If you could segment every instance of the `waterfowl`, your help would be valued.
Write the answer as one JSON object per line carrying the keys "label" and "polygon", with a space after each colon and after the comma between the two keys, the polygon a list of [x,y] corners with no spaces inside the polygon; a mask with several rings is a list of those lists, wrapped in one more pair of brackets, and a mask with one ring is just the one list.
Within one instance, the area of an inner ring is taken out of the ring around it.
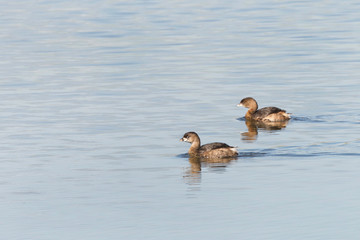
{"label": "waterfowl", "polygon": [[188,132],[184,134],[184,136],[179,140],[182,141],[192,143],[188,152],[190,156],[194,157],[207,158],[225,158],[234,157],[238,156],[238,153],[235,147],[230,146],[224,143],[217,142],[206,144],[201,146],[200,139],[197,133],[195,132]]}
{"label": "waterfowl", "polygon": [[259,109],[258,110],[258,105],[255,99],[251,97],[247,97],[243,99],[242,99],[238,105],[236,106],[242,106],[249,109],[245,115],[245,118],[248,120],[262,121],[273,122],[277,122],[286,121],[290,119],[290,114],[286,113],[286,110],[281,109],[276,107],[266,107]]}

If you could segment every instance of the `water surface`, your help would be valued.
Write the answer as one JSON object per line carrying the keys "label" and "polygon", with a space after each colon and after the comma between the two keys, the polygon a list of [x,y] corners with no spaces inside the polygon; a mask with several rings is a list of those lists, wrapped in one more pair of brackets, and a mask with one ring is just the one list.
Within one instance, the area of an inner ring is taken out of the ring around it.
{"label": "water surface", "polygon": [[[360,71],[360,5],[354,1],[343,2],[329,1],[244,1],[237,3],[230,1],[96,1],[20,1],[4,3],[0,11],[1,88],[0,150],[1,155],[0,186],[1,231],[3,238],[12,239],[263,239],[355,239],[359,237],[360,188],[359,87]],[[178,141],[186,131],[197,131],[203,143],[219,141],[238,147],[241,157],[227,162],[194,162],[185,155],[190,145]],[[278,106],[293,114],[293,119],[283,127],[249,129],[243,118],[246,110],[235,105],[247,95],[257,99],[260,107]]]}

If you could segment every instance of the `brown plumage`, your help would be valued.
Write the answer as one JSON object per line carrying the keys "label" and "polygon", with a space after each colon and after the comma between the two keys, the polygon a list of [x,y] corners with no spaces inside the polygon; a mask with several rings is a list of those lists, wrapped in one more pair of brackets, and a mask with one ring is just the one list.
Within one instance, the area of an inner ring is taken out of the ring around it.
{"label": "brown plumage", "polygon": [[275,122],[287,121],[291,118],[289,113],[288,115],[285,110],[275,107],[266,107],[259,109],[258,110],[258,105],[255,99],[250,97],[245,97],[247,98],[242,99],[240,103],[236,106],[242,106],[249,109],[245,115],[245,118],[248,120],[262,121]]}
{"label": "brown plumage", "polygon": [[184,134],[184,136],[179,140],[182,141],[192,143],[188,152],[190,156],[194,156],[202,158],[222,158],[235,157],[239,154],[238,153],[235,147],[230,146],[224,143],[220,143],[218,142],[206,144],[201,146],[200,141],[200,139],[197,133],[193,132],[188,132]]}

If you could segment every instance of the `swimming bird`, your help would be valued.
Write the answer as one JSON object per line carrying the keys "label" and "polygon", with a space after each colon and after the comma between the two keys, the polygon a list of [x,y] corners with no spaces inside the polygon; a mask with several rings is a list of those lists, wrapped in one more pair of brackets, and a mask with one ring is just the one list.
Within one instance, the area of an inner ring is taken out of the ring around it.
{"label": "swimming bird", "polygon": [[259,109],[258,110],[258,105],[255,99],[251,97],[247,97],[243,99],[242,99],[238,105],[236,106],[242,106],[249,109],[248,110],[244,117],[248,120],[262,121],[275,122],[287,121],[291,118],[289,113],[286,113],[286,110],[281,109],[276,107],[266,107]]}
{"label": "swimming bird", "polygon": [[195,132],[188,132],[184,134],[184,136],[179,140],[182,141],[192,143],[188,152],[190,156],[194,157],[207,158],[223,158],[234,157],[238,156],[238,153],[235,147],[230,146],[224,143],[217,142],[206,144],[201,146],[200,139],[197,133]]}

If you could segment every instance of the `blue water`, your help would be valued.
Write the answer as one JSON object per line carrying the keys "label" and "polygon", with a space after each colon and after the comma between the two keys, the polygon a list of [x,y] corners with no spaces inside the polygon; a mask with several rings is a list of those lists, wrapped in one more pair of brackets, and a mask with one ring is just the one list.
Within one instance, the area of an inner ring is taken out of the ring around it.
{"label": "blue water", "polygon": [[[2,102],[0,109],[0,186],[1,234],[3,239],[88,239],[262,239],[358,239],[360,220],[360,139],[359,135],[360,113],[360,16],[360,4],[355,1],[340,2],[332,1],[241,1],[95,1],[25,1],[3,2],[0,12],[0,50],[2,54],[0,90]],[[178,141],[187,131],[197,131],[203,143],[218,141],[239,147],[239,159],[223,162],[195,162],[187,157],[188,144]],[[293,119],[285,126],[269,128],[247,126],[244,117],[246,109],[235,107],[246,96],[255,97],[261,107],[276,106],[291,112]]]}

